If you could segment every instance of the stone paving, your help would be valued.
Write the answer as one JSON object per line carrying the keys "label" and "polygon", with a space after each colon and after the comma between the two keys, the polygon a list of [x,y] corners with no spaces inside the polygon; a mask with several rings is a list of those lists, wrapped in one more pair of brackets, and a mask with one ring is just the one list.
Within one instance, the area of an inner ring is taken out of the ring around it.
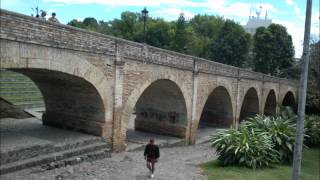
{"label": "stone paving", "polygon": [[75,141],[82,141],[86,140],[100,138],[98,137],[73,131],[66,130],[47,126],[43,126],[41,120],[34,118],[20,119],[8,118],[0,119],[0,131],[1,143],[0,145],[1,149],[1,153],[9,151],[37,145],[43,146],[48,145],[61,146],[65,144],[75,143]]}
{"label": "stone paving", "polygon": [[[136,150],[138,151],[124,152],[117,154],[112,154],[112,158],[108,158],[90,162],[86,162],[72,166],[51,170],[46,170],[46,171],[36,168],[28,169],[0,176],[2,180],[35,180],[40,179],[46,180],[65,179],[72,180],[70,179],[89,180],[140,180],[149,179],[142,150]],[[214,150],[206,143],[197,145],[165,148],[160,149],[161,156],[158,163],[156,165],[155,179],[162,180],[198,180],[205,179],[199,166],[202,163],[211,160],[215,158]]]}
{"label": "stone paving", "polygon": [[[163,180],[173,180],[204,179],[201,170],[198,165],[202,163],[215,158],[214,150],[206,143],[210,134],[215,133],[217,129],[211,128],[200,127],[198,131],[197,144],[190,146],[181,146],[183,143],[183,139],[172,137],[141,132],[128,129],[128,144],[126,152],[112,154],[112,158],[107,158],[99,160],[85,162],[76,165],[50,170],[43,170],[40,166],[2,175],[0,179],[4,180],[15,179],[27,180],[46,179],[81,179],[85,180],[89,179],[126,180],[138,180],[149,179],[148,174],[143,157],[143,147],[150,137],[156,138],[156,143],[160,145],[161,149],[161,158],[157,164],[156,179]],[[1,119],[1,151],[17,148],[28,145],[52,143],[69,143],[77,139],[85,139],[95,137],[90,135],[50,127],[42,126],[41,121],[34,118],[24,119],[19,120],[7,118],[8,119]]]}

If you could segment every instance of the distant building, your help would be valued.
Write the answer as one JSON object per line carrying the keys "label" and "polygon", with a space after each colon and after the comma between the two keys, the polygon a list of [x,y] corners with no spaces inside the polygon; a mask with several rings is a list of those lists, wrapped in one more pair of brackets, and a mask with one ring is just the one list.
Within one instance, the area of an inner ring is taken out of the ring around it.
{"label": "distant building", "polygon": [[262,9],[262,6],[260,6],[260,10],[256,12],[257,16],[258,17],[253,16],[252,17],[250,12],[249,20],[245,26],[243,26],[246,32],[247,32],[253,35],[254,34],[255,34],[257,28],[260,27],[267,27],[272,24],[272,20],[270,19],[268,19],[268,14],[266,10],[265,16],[264,18],[260,18],[261,13]]}

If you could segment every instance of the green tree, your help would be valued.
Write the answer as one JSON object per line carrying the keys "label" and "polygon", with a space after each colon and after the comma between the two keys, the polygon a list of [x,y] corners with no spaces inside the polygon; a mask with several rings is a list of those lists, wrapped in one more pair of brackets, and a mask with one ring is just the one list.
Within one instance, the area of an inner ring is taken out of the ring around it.
{"label": "green tree", "polygon": [[111,35],[111,24],[110,22],[100,21],[99,20],[98,28],[97,32],[98,30],[99,33]]}
{"label": "green tree", "polygon": [[316,114],[320,115],[320,41],[317,41],[319,42],[310,45],[310,62],[309,67],[308,86],[307,93],[306,110],[308,114]]}
{"label": "green tree", "polygon": [[231,20],[226,20],[223,26],[219,32],[216,39],[212,39],[209,49],[209,56],[212,60],[223,63],[239,67],[243,67],[248,57],[249,48],[250,44],[250,35],[244,31],[244,29],[238,24]]}
{"label": "green tree", "polygon": [[72,20],[66,24],[68,25],[80,28],[84,28],[84,26],[82,22],[83,21],[79,21],[75,19]]}
{"label": "green tree", "polygon": [[162,19],[155,19],[157,20],[152,20],[148,21],[147,28],[146,37],[147,35],[147,42],[149,45],[156,46],[156,47],[168,49],[173,39],[174,33],[173,28],[170,23],[167,22]]}
{"label": "green tree", "polygon": [[96,31],[97,31],[98,27],[98,23],[96,19],[92,17],[88,17],[84,19],[83,22],[84,27],[89,30]]}
{"label": "green tree", "polygon": [[183,13],[181,13],[176,23],[176,26],[174,40],[172,45],[172,49],[177,51],[180,52],[184,52],[187,47],[188,38],[186,28],[187,25],[186,24],[185,18]]}
{"label": "green tree", "polygon": [[196,15],[190,20],[190,24],[193,28],[197,36],[202,37],[209,37],[207,38],[215,39],[217,36],[220,30],[224,24],[225,20],[224,21],[223,17],[207,15]]}
{"label": "green tree", "polygon": [[189,23],[193,30],[195,34],[195,36],[190,44],[192,50],[191,54],[200,57],[204,58],[209,59],[209,50],[210,42],[215,41],[213,40],[217,38],[219,32],[223,25],[225,21],[222,17],[217,16],[205,15],[196,15],[191,19]]}
{"label": "green tree", "polygon": [[111,30],[112,34],[118,37],[119,37],[130,40],[134,40],[135,35],[139,24],[139,15],[140,14],[127,11],[121,14],[121,19],[116,19],[111,22],[112,29]]}
{"label": "green tree", "polygon": [[272,75],[278,76],[280,71],[284,69],[287,69],[293,66],[294,60],[294,49],[291,36],[287,32],[286,28],[284,26],[277,24],[271,24],[268,28],[262,27],[257,29],[255,34],[253,38],[254,39],[253,48],[253,59],[254,67],[255,71],[257,71]]}

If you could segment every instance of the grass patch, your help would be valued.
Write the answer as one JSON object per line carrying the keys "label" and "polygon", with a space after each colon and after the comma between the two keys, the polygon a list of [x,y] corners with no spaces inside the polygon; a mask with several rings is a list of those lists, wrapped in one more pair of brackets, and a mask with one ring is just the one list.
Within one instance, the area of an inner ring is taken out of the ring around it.
{"label": "grass patch", "polygon": [[[290,170],[292,169],[291,165],[276,165],[272,168],[254,169],[256,170],[243,167],[231,166],[227,166],[223,167],[219,165],[217,160],[214,160],[201,165],[202,168],[207,176],[209,180],[291,180],[291,175],[292,171]],[[301,180],[320,180],[320,147],[317,148],[305,149],[304,148],[303,157],[301,175]]]}

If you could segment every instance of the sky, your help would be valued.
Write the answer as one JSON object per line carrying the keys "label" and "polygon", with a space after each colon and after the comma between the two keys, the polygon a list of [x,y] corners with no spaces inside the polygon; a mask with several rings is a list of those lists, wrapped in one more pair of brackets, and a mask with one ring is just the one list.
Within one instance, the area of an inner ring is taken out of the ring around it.
{"label": "sky", "polygon": [[[97,19],[106,21],[120,18],[121,12],[128,11],[139,12],[145,7],[147,8],[151,17],[160,17],[169,21],[178,19],[179,14],[183,12],[187,20],[198,14],[218,15],[230,19],[232,19],[242,25],[245,25],[250,14],[256,16],[256,13],[262,5],[262,11],[260,16],[265,17],[266,11],[272,22],[284,25],[292,37],[295,48],[295,57],[300,58],[302,53],[302,49],[306,6],[306,0],[1,0],[1,9],[4,9],[28,15],[35,14],[33,10],[36,6],[46,11],[50,14],[56,12],[58,20],[65,24],[73,19],[82,20],[87,17],[93,17]],[[313,39],[319,39],[319,0],[313,0],[312,9],[312,14],[311,35]]]}

